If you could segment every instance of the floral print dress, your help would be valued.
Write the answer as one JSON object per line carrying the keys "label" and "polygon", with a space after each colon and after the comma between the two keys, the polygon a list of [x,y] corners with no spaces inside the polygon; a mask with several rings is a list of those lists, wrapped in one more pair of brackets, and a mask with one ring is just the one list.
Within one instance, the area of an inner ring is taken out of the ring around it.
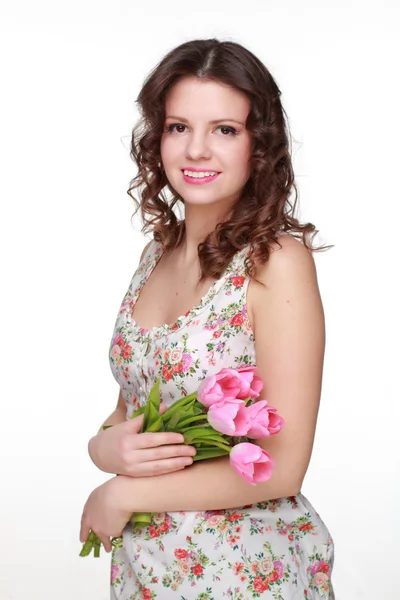
{"label": "floral print dress", "polygon": [[[331,578],[334,556],[333,542],[328,529],[308,500],[300,492],[297,496],[280,498],[227,510],[187,511],[154,514],[149,526],[134,532],[132,524],[128,522],[123,531],[122,542],[113,549],[111,563],[111,600],[220,600],[224,599],[243,600],[256,598],[282,600],[300,600],[334,599]],[[227,368],[256,365],[255,340],[246,309],[246,292],[250,280],[243,272],[247,249],[236,253],[222,277],[214,283],[199,304],[171,324],[158,326],[149,330],[138,327],[132,316],[132,310],[142,288],[161,257],[163,251],[161,245],[153,240],[132,279],[119,311],[110,347],[110,363],[113,374],[120,386],[127,406],[127,420],[136,409],[144,404],[156,379],[160,377],[160,391],[163,402],[168,406],[176,399],[195,391],[205,376]]]}

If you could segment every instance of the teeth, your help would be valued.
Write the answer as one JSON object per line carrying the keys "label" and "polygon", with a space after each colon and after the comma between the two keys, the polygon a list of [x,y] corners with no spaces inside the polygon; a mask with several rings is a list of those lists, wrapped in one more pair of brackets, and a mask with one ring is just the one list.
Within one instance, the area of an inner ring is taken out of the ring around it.
{"label": "teeth", "polygon": [[187,176],[195,178],[203,178],[209,176],[213,176],[217,174],[217,172],[193,172],[189,170],[184,170],[184,174]]}

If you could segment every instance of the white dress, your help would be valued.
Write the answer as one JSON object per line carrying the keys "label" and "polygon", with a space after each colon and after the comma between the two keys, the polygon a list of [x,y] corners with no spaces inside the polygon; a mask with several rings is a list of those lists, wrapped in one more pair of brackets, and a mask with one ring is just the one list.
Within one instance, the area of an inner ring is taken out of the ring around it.
{"label": "white dress", "polygon": [[[251,599],[300,600],[334,599],[331,579],[334,557],[333,541],[327,527],[307,499],[300,493],[296,496],[276,499],[227,510],[156,513],[150,525],[136,532],[129,522],[124,529],[122,541],[112,552],[110,600],[160,599],[191,600]],[[147,330],[137,326],[130,313],[144,285],[162,254],[161,244],[153,241],[134,275],[120,308],[110,346],[110,365],[127,404],[127,420],[139,406],[144,404],[155,380],[160,376],[160,391],[163,402],[168,406],[176,399],[195,391],[205,376],[220,371],[223,367],[236,368],[246,365],[256,365],[255,340],[246,310],[246,293],[249,281],[244,272],[245,249],[237,253],[221,278],[213,284],[200,303],[171,325],[163,325]]]}

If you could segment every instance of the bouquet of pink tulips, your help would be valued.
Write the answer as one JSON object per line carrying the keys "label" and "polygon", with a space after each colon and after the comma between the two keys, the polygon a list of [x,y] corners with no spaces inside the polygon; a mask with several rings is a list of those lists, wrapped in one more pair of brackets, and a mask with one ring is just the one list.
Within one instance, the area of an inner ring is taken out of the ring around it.
{"label": "bouquet of pink tulips", "polygon": [[[284,424],[282,417],[278,415],[277,410],[264,400],[253,402],[260,394],[263,384],[261,378],[256,375],[256,367],[248,366],[235,369],[222,369],[219,373],[206,377],[201,383],[197,391],[174,402],[162,415],[159,411],[160,406],[159,380],[154,384],[146,404],[131,415],[131,419],[144,413],[142,432],[151,432],[166,431],[183,433],[185,439],[184,443],[194,446],[197,452],[192,460],[196,461],[217,457],[229,454],[231,466],[251,485],[266,481],[271,477],[274,464],[272,457],[259,446],[248,441],[248,439],[262,439],[279,432]],[[88,539],[83,546],[80,556],[88,556],[94,547],[94,555],[98,557],[101,542],[94,532],[90,532]],[[150,524],[152,513],[134,513],[130,520],[137,530]],[[111,543],[115,546],[121,538],[113,538]]]}

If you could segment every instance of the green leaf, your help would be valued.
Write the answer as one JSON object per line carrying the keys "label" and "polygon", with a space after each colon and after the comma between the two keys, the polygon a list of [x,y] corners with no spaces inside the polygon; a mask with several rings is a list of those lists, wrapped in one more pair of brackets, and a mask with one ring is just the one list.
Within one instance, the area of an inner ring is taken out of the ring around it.
{"label": "green leaf", "polygon": [[157,379],[152,388],[150,393],[146,404],[144,408],[144,416],[142,428],[142,432],[148,431],[148,427],[150,427],[153,425],[159,414],[160,400],[159,383],[159,379]]}
{"label": "green leaf", "polygon": [[160,408],[160,392],[159,387],[160,383],[160,379],[158,378],[154,384],[151,390],[149,395],[148,402],[152,404],[156,409],[158,412]]}
{"label": "green leaf", "polygon": [[213,438],[224,442],[228,439],[224,434],[221,434],[209,426],[197,427],[189,427],[182,428],[181,433],[184,433],[185,438],[188,437],[188,439],[194,439],[198,438],[200,440]]}
{"label": "green leaf", "polygon": [[179,412],[175,412],[177,413],[173,414],[167,423],[168,425],[168,430],[173,432],[181,416]]}
{"label": "green leaf", "polygon": [[185,427],[196,421],[205,420],[206,422],[206,415],[202,414],[204,415],[191,416],[188,418],[183,419],[185,420],[180,420],[177,424],[178,430],[180,431],[182,427]]}
{"label": "green leaf", "polygon": [[142,406],[134,412],[132,414],[130,418],[132,419],[143,414],[145,410],[145,406]]}
{"label": "green leaf", "polygon": [[173,403],[165,412],[162,416],[164,421],[167,422],[173,414],[179,410],[187,405],[193,404],[197,396],[197,391],[189,395],[181,398]]}
{"label": "green leaf", "polygon": [[146,432],[147,430],[149,418],[150,403],[148,401],[145,406],[143,423],[142,424],[141,432]]}
{"label": "green leaf", "polygon": [[[217,447],[222,449],[229,453],[232,449],[229,445],[212,440],[208,441],[207,439],[208,443],[208,447]],[[191,443],[188,443],[188,445],[193,445],[197,450],[197,445],[196,441],[192,441]],[[201,449],[203,449],[205,445],[203,445]]]}
{"label": "green leaf", "polygon": [[154,432],[165,431],[164,423],[163,422],[160,415],[159,415],[157,419],[149,419],[149,422],[152,421],[151,425],[148,425],[146,432]]}
{"label": "green leaf", "polygon": [[196,399],[195,403],[194,404],[194,411],[199,411],[203,414],[206,408],[206,407]]}
{"label": "green leaf", "polygon": [[230,451],[218,448],[201,448],[193,458],[193,461],[197,461],[207,459],[213,458],[221,456],[228,455]]}

